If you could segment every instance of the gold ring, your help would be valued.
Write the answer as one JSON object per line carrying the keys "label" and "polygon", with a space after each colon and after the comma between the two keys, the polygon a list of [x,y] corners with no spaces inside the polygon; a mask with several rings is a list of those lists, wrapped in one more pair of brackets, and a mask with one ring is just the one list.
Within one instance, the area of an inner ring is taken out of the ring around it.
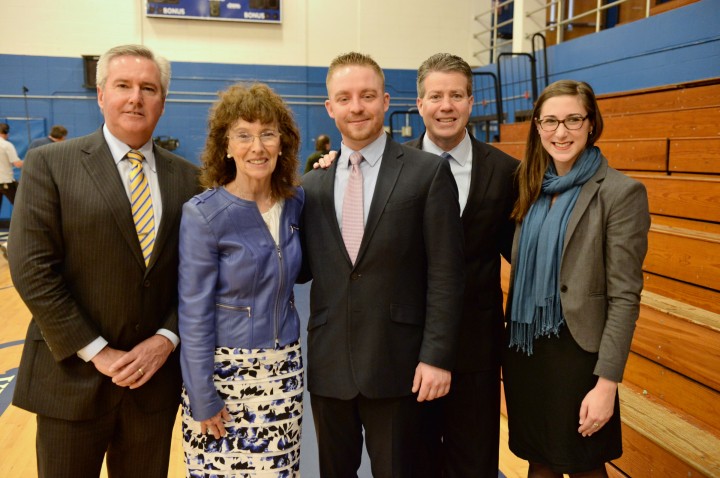
{"label": "gold ring", "polygon": [[142,377],[144,374],[144,373],[142,369],[143,368],[139,368],[137,371]]}
{"label": "gold ring", "polygon": [[598,428],[599,426],[599,424],[597,423],[595,423],[591,426],[594,428]]}

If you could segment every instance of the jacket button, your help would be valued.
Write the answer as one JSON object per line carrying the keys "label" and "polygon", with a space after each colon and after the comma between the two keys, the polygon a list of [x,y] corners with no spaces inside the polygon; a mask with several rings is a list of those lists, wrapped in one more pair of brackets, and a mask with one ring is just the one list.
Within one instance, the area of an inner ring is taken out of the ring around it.
{"label": "jacket button", "polygon": [[568,289],[566,285],[562,285],[560,288],[560,292],[564,293],[564,291],[565,293]]}
{"label": "jacket button", "polygon": [[351,280],[358,280],[362,275],[358,273],[352,273],[351,276]]}
{"label": "jacket button", "polygon": [[150,282],[149,280],[145,280],[143,283],[143,286],[147,288],[148,287],[150,287]]}
{"label": "jacket button", "polygon": [[139,331],[140,329],[140,324],[135,324],[135,331]]}

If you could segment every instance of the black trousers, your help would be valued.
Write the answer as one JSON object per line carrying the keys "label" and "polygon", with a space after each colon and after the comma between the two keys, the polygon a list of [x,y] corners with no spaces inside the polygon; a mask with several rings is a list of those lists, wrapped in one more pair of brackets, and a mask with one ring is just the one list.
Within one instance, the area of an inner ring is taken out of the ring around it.
{"label": "black trousers", "polygon": [[4,183],[0,184],[0,205],[1,207],[2,196],[7,197],[10,203],[10,204],[14,204],[14,201],[18,186],[18,182],[14,181],[10,183]]}
{"label": "black trousers", "polygon": [[107,452],[107,468],[109,478],[167,478],[173,425],[177,412],[176,407],[150,414],[142,412],[131,399],[126,398],[108,415],[89,420],[71,421],[38,415],[36,443],[38,478],[99,478],[103,460]]}
{"label": "black trousers", "polygon": [[399,478],[438,477],[428,473],[429,467],[427,461],[435,458],[424,453],[420,430],[424,404],[418,403],[414,395],[396,398],[380,399],[370,399],[359,395],[350,400],[340,400],[311,394],[311,404],[318,443],[320,470],[320,476],[326,478],[356,478],[361,461],[363,441],[363,429],[374,478]]}
{"label": "black trousers", "polygon": [[445,397],[430,403],[426,411],[423,433],[427,441],[427,453],[435,453],[441,456],[441,471],[435,469],[435,476],[446,478],[496,478],[498,474],[500,425],[500,367],[494,370],[470,373],[453,374],[450,392]]}

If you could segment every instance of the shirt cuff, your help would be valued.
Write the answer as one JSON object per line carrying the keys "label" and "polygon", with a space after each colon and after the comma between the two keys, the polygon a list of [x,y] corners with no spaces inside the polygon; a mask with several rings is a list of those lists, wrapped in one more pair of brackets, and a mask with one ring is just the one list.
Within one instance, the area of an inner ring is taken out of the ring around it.
{"label": "shirt cuff", "polygon": [[87,362],[88,362],[94,358],[108,343],[102,336],[99,336],[89,344],[81,349],[76,353],[78,357]]}
{"label": "shirt cuff", "polygon": [[167,329],[161,328],[156,333],[156,334],[161,335],[165,337],[172,342],[173,346],[173,351],[175,350],[178,345],[179,345],[180,341],[179,337],[174,333]]}

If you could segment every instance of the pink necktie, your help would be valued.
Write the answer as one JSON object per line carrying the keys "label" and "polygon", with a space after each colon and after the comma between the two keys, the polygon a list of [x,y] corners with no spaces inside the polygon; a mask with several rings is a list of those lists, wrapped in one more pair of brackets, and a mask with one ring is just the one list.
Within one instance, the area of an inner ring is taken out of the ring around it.
{"label": "pink necktie", "polygon": [[353,152],[350,157],[350,161],[352,166],[345,192],[342,211],[342,236],[350,258],[353,264],[355,263],[361,243],[364,230],[363,185],[363,178],[360,168],[360,164],[363,159],[362,155],[358,152]]}

